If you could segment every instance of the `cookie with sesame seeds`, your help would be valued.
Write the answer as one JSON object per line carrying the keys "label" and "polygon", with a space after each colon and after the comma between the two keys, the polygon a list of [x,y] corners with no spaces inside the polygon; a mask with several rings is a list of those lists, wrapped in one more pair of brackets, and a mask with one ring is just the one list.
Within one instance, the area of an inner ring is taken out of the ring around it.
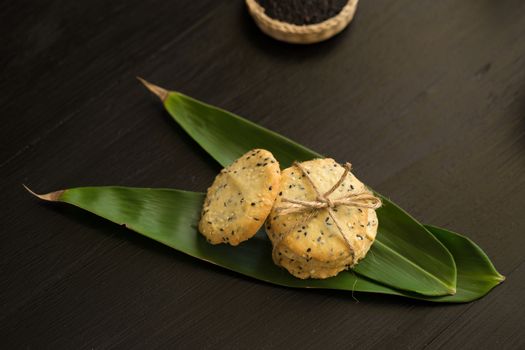
{"label": "cookie with sesame seeds", "polygon": [[[348,170],[332,159],[317,159],[297,164],[282,171],[279,193],[271,213],[266,222],[266,231],[273,245],[273,259],[276,264],[285,268],[297,278],[325,278],[334,276],[341,271],[352,267],[365,257],[375,239],[379,222],[374,209],[380,205],[380,200],[373,196],[372,192]],[[313,206],[294,211],[289,207],[301,207],[300,202]],[[324,194],[328,194],[325,199]]]}
{"label": "cookie with sesame seeds", "polygon": [[[306,254],[298,254],[293,251],[286,245],[280,245],[275,248],[273,257],[276,264],[285,268],[294,276],[302,279],[311,278],[323,279],[337,275],[341,271],[345,270],[353,266],[360,260],[365,257],[373,241],[359,239],[353,242],[353,246],[355,253],[355,257],[343,251],[339,251],[339,253],[334,255],[332,259],[327,259],[323,261],[316,260]],[[375,230],[371,225],[366,228],[368,235],[375,235]],[[371,218],[376,218],[374,211]],[[307,248],[305,253],[309,253]]]}
{"label": "cookie with sesame seeds", "polygon": [[254,236],[263,224],[271,209],[279,191],[280,180],[281,176],[279,164],[270,151],[262,149],[255,149],[246,153],[219,173],[212,184],[208,189],[204,203],[198,228],[211,244],[227,243],[234,246]]}

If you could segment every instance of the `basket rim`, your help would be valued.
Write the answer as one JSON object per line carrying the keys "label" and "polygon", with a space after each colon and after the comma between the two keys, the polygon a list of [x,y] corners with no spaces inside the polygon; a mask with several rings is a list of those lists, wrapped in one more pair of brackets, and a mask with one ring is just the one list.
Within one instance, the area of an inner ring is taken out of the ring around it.
{"label": "basket rim", "polygon": [[342,22],[346,22],[345,25],[350,22],[357,8],[358,0],[348,0],[347,4],[345,5],[337,15],[315,24],[299,25],[281,21],[270,17],[266,14],[264,8],[255,0],[245,0],[246,3],[253,17],[263,25],[267,26],[282,33],[305,34],[310,34],[322,32],[340,26]]}

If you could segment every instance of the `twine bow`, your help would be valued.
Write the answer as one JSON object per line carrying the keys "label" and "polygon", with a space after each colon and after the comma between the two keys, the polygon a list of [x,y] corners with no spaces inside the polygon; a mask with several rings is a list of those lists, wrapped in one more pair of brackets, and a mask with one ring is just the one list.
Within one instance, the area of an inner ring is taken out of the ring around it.
{"label": "twine bow", "polygon": [[348,193],[336,199],[331,199],[329,196],[339,188],[343,183],[351,169],[351,163],[344,163],[344,172],[338,181],[326,193],[322,194],[316,184],[311,177],[308,171],[298,162],[294,162],[294,166],[300,169],[311,185],[317,195],[316,200],[310,201],[286,198],[282,199],[283,205],[276,209],[279,214],[284,215],[304,212],[321,209],[326,209],[330,217],[333,221],[349,248],[353,255],[353,248],[345,234],[341,225],[335,215],[334,210],[339,206],[347,206],[371,209],[378,209],[381,205],[381,200],[365,190],[355,193]]}

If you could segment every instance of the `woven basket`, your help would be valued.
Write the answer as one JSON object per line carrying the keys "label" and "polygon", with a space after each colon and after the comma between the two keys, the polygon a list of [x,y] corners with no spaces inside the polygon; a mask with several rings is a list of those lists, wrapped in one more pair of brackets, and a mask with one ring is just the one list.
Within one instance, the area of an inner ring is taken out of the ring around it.
{"label": "woven basket", "polygon": [[349,0],[339,14],[324,21],[319,23],[307,25],[297,25],[279,21],[271,18],[265,14],[264,8],[257,3],[256,0],[245,0],[250,13],[259,28],[268,35],[278,40],[290,43],[301,44],[307,44],[319,42],[328,39],[342,31],[350,22],[353,18],[357,7],[358,0]]}

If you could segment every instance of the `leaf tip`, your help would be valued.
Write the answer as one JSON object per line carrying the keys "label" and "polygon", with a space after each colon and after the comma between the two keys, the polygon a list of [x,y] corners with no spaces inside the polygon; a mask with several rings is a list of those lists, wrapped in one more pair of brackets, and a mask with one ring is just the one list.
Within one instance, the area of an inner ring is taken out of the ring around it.
{"label": "leaf tip", "polygon": [[37,194],[24,184],[23,185],[23,186],[29,193],[38,198],[42,200],[49,201],[58,201],[60,197],[64,192],[64,190],[61,190],[44,194]]}
{"label": "leaf tip", "polygon": [[163,88],[153,84],[138,76],[136,78],[150,91],[161,99],[163,103],[166,99],[169,93],[169,91]]}

